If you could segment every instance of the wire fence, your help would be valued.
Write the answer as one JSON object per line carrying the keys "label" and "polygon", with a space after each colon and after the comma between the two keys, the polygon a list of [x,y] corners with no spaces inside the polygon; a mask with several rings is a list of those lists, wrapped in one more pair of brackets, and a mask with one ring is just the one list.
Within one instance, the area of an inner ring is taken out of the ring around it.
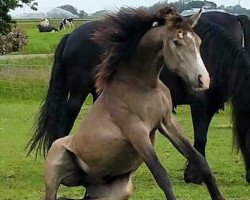
{"label": "wire fence", "polygon": [[0,99],[29,100],[42,100],[47,92],[48,84],[50,78],[50,74],[52,63],[52,57],[44,58],[35,58],[29,59],[29,58],[13,60],[12,59],[4,60],[0,60]]}

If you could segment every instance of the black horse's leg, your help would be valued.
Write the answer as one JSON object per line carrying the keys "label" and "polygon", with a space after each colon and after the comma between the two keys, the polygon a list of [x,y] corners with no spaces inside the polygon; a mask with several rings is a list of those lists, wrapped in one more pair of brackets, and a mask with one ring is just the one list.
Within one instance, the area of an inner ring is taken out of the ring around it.
{"label": "black horse's leg", "polygon": [[[83,199],[70,199],[70,198],[59,197],[59,198],[57,198],[57,200],[83,200]],[[84,200],[86,200],[84,199]]]}
{"label": "black horse's leg", "polygon": [[77,117],[86,98],[90,92],[88,91],[83,91],[81,92],[71,92],[69,97],[67,107],[68,105],[67,111],[67,115],[68,119],[67,122],[68,122],[66,127],[65,129],[66,133],[69,133],[71,130],[74,124],[75,120]]}
{"label": "black horse's leg", "polygon": [[[217,110],[214,105],[209,105],[205,95],[203,95],[196,99],[191,103],[191,111],[193,124],[194,134],[194,145],[195,149],[205,157],[205,148],[207,141],[207,135],[210,122],[216,111]],[[200,184],[204,181],[201,175],[194,165],[193,165],[189,163],[186,168],[185,172],[184,173],[184,178],[185,182],[190,183]]]}
{"label": "black horse's leg", "polygon": [[249,128],[246,134],[244,139],[240,140],[241,142],[239,143],[240,149],[242,153],[245,163],[246,173],[246,180],[249,184],[250,182],[250,128]]}

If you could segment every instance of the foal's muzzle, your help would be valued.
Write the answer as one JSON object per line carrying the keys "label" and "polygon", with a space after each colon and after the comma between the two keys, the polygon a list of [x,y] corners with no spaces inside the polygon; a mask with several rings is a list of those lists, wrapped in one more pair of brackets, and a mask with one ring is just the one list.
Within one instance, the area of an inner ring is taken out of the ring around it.
{"label": "foal's muzzle", "polygon": [[198,77],[198,85],[199,89],[204,90],[205,90],[209,89],[210,83],[210,78],[208,74],[203,74],[205,75],[199,74]]}

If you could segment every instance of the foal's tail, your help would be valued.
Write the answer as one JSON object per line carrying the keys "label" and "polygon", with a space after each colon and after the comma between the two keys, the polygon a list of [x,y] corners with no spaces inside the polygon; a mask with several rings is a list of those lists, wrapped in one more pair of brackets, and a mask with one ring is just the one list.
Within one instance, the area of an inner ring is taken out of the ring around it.
{"label": "foal's tail", "polygon": [[67,39],[69,35],[65,35],[60,42],[55,52],[54,58],[54,62],[51,74],[51,78],[49,84],[47,95],[43,104],[40,111],[39,116],[35,125],[35,132],[27,146],[28,150],[28,156],[36,148],[36,154],[41,152],[45,155],[52,144],[55,140],[59,138],[64,136],[61,130],[63,130],[63,127],[65,124],[67,113],[66,114],[67,108],[67,100],[69,91],[66,84],[64,73],[64,65],[62,61],[62,56]]}
{"label": "foal's tail", "polygon": [[244,34],[244,44],[245,48],[248,52],[249,54],[250,52],[250,18],[248,16],[244,15],[241,15],[237,16],[237,17],[243,28]]}

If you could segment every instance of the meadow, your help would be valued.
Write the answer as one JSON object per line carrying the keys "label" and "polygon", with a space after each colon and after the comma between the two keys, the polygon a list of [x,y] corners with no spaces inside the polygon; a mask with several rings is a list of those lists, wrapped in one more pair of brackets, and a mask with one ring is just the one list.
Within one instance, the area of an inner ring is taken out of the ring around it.
{"label": "meadow", "polygon": [[[36,160],[35,153],[27,157],[25,148],[33,132],[33,127],[42,101],[45,97],[53,61],[53,56],[49,55],[43,57],[0,60],[0,171],[0,200],[41,200],[44,194],[43,175],[43,167],[44,159],[39,155]],[[213,173],[226,200],[250,200],[250,186],[246,183],[244,178],[245,174],[242,158],[232,150],[232,130],[230,118],[230,105],[227,105],[225,110],[215,116],[210,126],[207,149],[207,158]],[[159,135],[157,136],[156,147],[157,153],[163,165],[168,171],[172,181],[174,191],[178,200],[210,200],[209,195],[205,185],[200,185],[186,184],[183,179],[183,173],[185,166],[185,160],[174,148],[168,140]],[[24,21],[26,22],[19,22],[17,26],[28,33],[30,40],[29,45],[21,52],[22,54],[53,53],[56,46],[62,36],[71,31],[68,30],[54,34],[50,33],[38,33],[35,26],[36,22]],[[159,200],[164,199],[164,195],[155,182],[151,174],[144,163],[134,175],[134,189],[133,200],[143,200],[148,199]],[[188,135],[191,141],[193,141],[193,132],[189,106],[180,106],[177,110],[177,116]],[[59,196],[82,197],[83,193],[83,188],[70,188],[60,187]],[[83,107],[72,132],[76,131],[80,122],[93,103],[90,95]]]}
{"label": "meadow", "polygon": [[[39,33],[38,28],[35,26],[39,24],[39,21],[36,20],[32,21],[24,20],[21,20],[17,21],[17,28],[21,29],[27,33],[29,37],[29,41],[27,46],[19,53],[24,54],[42,54],[53,53],[60,39],[66,34],[71,32],[73,30],[68,29],[59,31],[60,32],[52,33]],[[75,27],[77,27],[82,24],[91,21],[95,20],[97,19],[88,18],[87,19],[75,20],[74,23]],[[60,21],[61,20],[55,19],[54,20],[50,20],[50,24],[55,27],[59,29]]]}

